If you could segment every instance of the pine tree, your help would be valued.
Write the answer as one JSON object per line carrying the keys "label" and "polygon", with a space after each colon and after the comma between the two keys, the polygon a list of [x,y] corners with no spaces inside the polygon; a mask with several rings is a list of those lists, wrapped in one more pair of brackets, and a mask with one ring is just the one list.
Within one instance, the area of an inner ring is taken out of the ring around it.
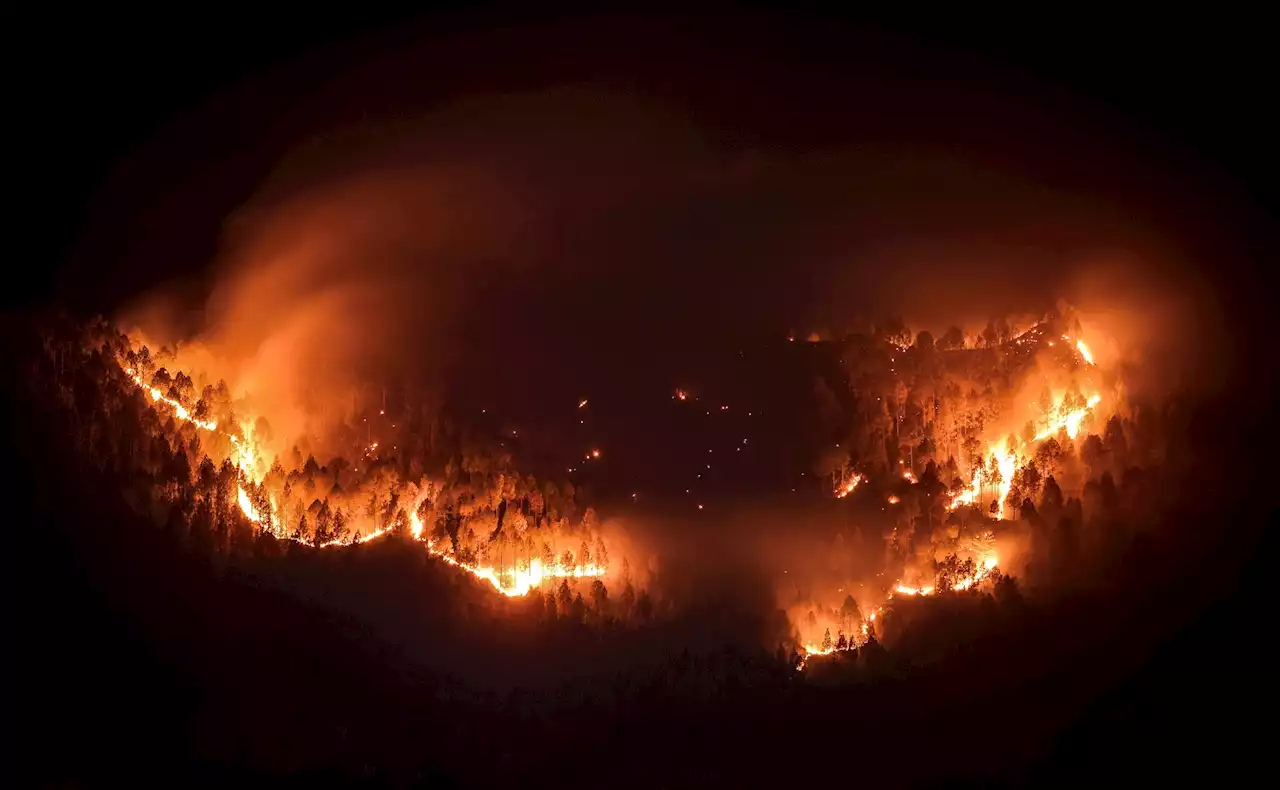
{"label": "pine tree", "polygon": [[344,510],[339,507],[333,515],[330,532],[330,539],[333,540],[341,541],[349,537],[347,524],[348,520],[347,516]]}
{"label": "pine tree", "polygon": [[308,538],[310,531],[305,512],[305,511],[299,513],[299,517],[294,531],[290,538],[296,541],[304,541]]}

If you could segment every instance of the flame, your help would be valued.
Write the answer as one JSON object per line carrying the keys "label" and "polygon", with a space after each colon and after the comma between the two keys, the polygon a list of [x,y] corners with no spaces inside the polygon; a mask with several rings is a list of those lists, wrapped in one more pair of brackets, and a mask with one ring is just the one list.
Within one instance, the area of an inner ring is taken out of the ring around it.
{"label": "flame", "polygon": [[863,482],[865,478],[859,473],[846,473],[843,480],[835,487],[835,494],[837,498],[844,498],[853,492],[859,484]]}
{"label": "flame", "polygon": [[913,587],[900,584],[894,588],[894,593],[910,596],[926,596],[932,594],[935,590],[934,586]]}
{"label": "flame", "polygon": [[[954,581],[951,586],[951,591],[960,592],[969,590],[991,576],[998,568],[998,556],[993,550],[982,553],[980,567],[970,576]],[[881,605],[870,612],[859,628],[860,633],[847,638],[848,650],[854,650],[865,644],[869,639],[870,629],[868,623],[874,623],[879,615],[885,611],[885,605]],[[892,588],[886,599],[886,604],[896,595],[911,597],[921,597],[933,595],[937,592],[935,585],[912,586],[899,581]],[[812,643],[805,643],[800,646],[801,658],[798,670],[803,670],[809,658],[816,656],[823,656],[838,652],[838,647],[823,648],[819,645]]]}
{"label": "flame", "polygon": [[238,487],[237,492],[239,507],[247,518],[254,523],[261,524],[262,520],[262,516],[252,504],[248,496],[243,487]]}
{"label": "flame", "polygon": [[478,566],[465,563],[444,552],[436,550],[429,540],[426,545],[429,553],[448,564],[489,582],[500,593],[509,597],[524,596],[547,580],[566,578],[593,578],[605,576],[606,571],[604,567],[593,563],[568,567],[558,562],[551,566],[546,566],[537,558],[532,559],[527,568],[514,567],[496,571],[492,566]]}
{"label": "flame", "polygon": [[146,385],[140,375],[132,368],[125,368],[126,374],[156,402],[163,402],[173,408],[178,419],[189,422],[207,431],[217,431],[217,426],[215,422],[199,420],[193,417],[186,408],[177,401],[167,397],[158,389]]}
{"label": "flame", "polygon": [[[1012,479],[1020,458],[1030,455],[1030,448],[1025,442],[1020,451],[1008,448],[1005,441],[988,445],[987,460],[993,459],[1001,477],[996,493],[996,500],[999,504],[999,517],[1004,518],[1007,507],[1007,497],[1012,485]],[[1034,436],[1031,443],[1039,442],[1057,435],[1060,430],[1066,430],[1068,436],[1073,439],[1079,435],[1081,425],[1092,409],[1102,401],[1101,395],[1095,394],[1089,397],[1084,407],[1065,413],[1061,412],[1064,396],[1057,396],[1057,416],[1049,420],[1048,425]],[[964,505],[979,504],[983,489],[983,468],[977,468],[974,472],[970,485],[964,490],[954,493],[946,509],[953,510]]]}
{"label": "flame", "polygon": [[1047,427],[1035,436],[1034,440],[1039,441],[1057,434],[1059,430],[1066,428],[1069,437],[1073,439],[1077,437],[1081,423],[1090,410],[1101,402],[1101,397],[1095,394],[1088,399],[1086,407],[1072,411],[1051,421]]}
{"label": "flame", "polygon": [[[1075,347],[1086,364],[1091,366],[1095,365],[1095,361],[1090,351],[1086,345],[1081,339],[1075,342]],[[1069,336],[1063,335],[1063,340],[1069,343],[1072,342]]]}
{"label": "flame", "polygon": [[[547,566],[538,558],[531,559],[527,567],[514,566],[502,569],[474,565],[461,561],[444,551],[437,549],[432,541],[423,539],[425,529],[414,504],[414,511],[409,518],[409,532],[413,539],[424,543],[429,554],[452,566],[488,582],[500,593],[509,597],[524,596],[547,580],[567,578],[596,578],[605,576],[607,567],[596,563],[567,566],[560,562]],[[234,448],[236,467],[244,478],[260,484],[262,477],[257,471],[258,460],[261,456],[256,448],[251,423],[241,425],[242,438],[220,430],[215,422],[197,419],[179,402],[166,396],[157,389],[147,386],[135,369],[124,368],[127,375],[157,403],[164,403],[172,409],[177,419],[190,423],[203,430],[227,436]],[[278,502],[271,497],[271,513],[263,513],[255,506],[243,485],[237,485],[237,505],[249,521],[265,529],[269,515],[271,524],[281,524]],[[382,537],[393,531],[393,527],[387,526],[350,540],[336,539],[319,544],[319,550],[349,543],[365,543]],[[277,527],[270,531],[278,540],[294,540]],[[600,450],[594,449],[587,458],[600,458]],[[369,452],[375,451],[378,445],[375,441],[368,447]]]}

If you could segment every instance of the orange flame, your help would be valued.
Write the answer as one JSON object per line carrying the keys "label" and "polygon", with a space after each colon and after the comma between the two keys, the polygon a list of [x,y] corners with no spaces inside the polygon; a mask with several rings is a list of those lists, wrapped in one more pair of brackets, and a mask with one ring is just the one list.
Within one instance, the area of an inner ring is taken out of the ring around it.
{"label": "orange flame", "polygon": [[[1096,363],[1089,349],[1081,339],[1075,342],[1075,347],[1086,364],[1091,366]],[[1062,335],[1063,340],[1069,343],[1072,342],[1070,336]]]}
{"label": "orange flame", "polygon": [[[952,591],[958,592],[967,591],[990,577],[998,568],[998,557],[994,551],[983,553],[981,565],[972,575],[953,582],[951,586]],[[884,612],[885,606],[881,605],[870,612],[860,627],[859,634],[847,638],[848,650],[856,649],[868,641],[870,629],[868,623],[874,623],[879,615]],[[937,591],[934,585],[911,586],[898,581],[892,588],[887,597],[889,601],[896,595],[911,597],[933,595]],[[798,670],[803,670],[809,657],[828,655],[838,651],[837,647],[824,648],[813,643],[805,643],[800,646],[801,658]]]}
{"label": "orange flame", "polygon": [[[547,580],[565,578],[597,578],[606,575],[606,567],[596,563],[568,566],[558,562],[548,567],[535,557],[525,568],[514,566],[502,569],[472,565],[458,560],[446,552],[436,549],[432,540],[423,541],[431,556],[488,582],[500,593],[509,597],[524,596]],[[219,430],[215,422],[195,419],[182,404],[166,396],[157,389],[146,385],[139,374],[133,368],[125,368],[125,373],[157,403],[164,403],[172,409],[177,419],[188,422],[205,431],[222,433],[228,437],[236,451],[235,465],[244,477],[258,483],[262,478],[255,473],[259,453],[255,449],[251,423],[240,426],[244,439]],[[237,489],[237,504],[247,519],[265,529],[268,514],[272,516],[271,522],[279,525],[278,506],[273,497],[271,503],[273,514],[262,513],[255,505],[241,484]],[[425,526],[415,511],[410,517],[409,532],[415,540],[422,541]],[[353,543],[366,543],[393,532],[393,528],[388,526],[354,538]],[[318,545],[320,549],[343,545],[348,541],[336,539]],[[278,540],[294,540],[277,528],[273,533]],[[600,452],[597,448],[587,457],[600,458]],[[368,448],[373,452],[378,446],[376,442]]]}
{"label": "orange flame", "polygon": [[835,489],[835,494],[837,498],[845,498],[855,490],[859,484],[863,482],[865,478],[861,474],[854,472],[846,472],[842,479],[837,485]]}

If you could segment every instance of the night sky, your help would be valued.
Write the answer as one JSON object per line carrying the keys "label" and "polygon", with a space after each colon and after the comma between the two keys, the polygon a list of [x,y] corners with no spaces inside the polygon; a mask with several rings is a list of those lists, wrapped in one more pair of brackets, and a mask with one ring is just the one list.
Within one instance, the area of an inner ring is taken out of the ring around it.
{"label": "night sky", "polygon": [[[1198,248],[1261,240],[1262,218],[1245,204],[1274,190],[1261,154],[1270,135],[1258,93],[1262,52],[1249,26],[1167,18],[1156,36],[1141,19],[1054,19],[1052,24],[974,17],[938,18],[922,25],[740,11],[681,18],[511,15],[494,11],[446,12],[378,34],[354,35],[398,20],[391,16],[314,13],[302,19],[220,16],[181,26],[135,12],[81,17],[73,27],[33,18],[29,41],[43,42],[16,95],[29,169],[23,246],[49,263],[40,291],[72,295],[94,308],[109,309],[162,281],[209,270],[219,255],[226,219],[257,194],[287,154],[294,160],[294,184],[374,158],[393,168],[411,160],[497,152],[527,169],[502,173],[540,190],[537,221],[552,220],[562,237],[525,253],[528,263],[610,275],[578,287],[577,302],[610,301],[607,313],[633,324],[660,294],[682,335],[711,297],[749,317],[743,324],[841,323],[850,310],[875,310],[885,303],[928,320],[951,320],[958,304],[992,297],[968,319],[1056,296],[1064,263],[1114,248],[1134,249],[1163,266],[1207,268]],[[438,142],[419,151],[406,142],[423,125]],[[449,106],[460,98],[477,107],[478,120]],[[942,296],[921,282],[949,280]],[[525,107],[512,110],[502,96],[515,93]]]}

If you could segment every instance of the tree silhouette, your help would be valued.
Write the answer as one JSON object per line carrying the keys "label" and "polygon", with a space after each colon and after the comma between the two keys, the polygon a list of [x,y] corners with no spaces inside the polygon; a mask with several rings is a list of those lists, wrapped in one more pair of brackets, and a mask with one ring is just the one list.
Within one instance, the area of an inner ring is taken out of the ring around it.
{"label": "tree silhouette", "polygon": [[962,349],[964,346],[964,335],[962,331],[958,326],[951,325],[937,342],[937,348],[944,351],[949,350]]}

